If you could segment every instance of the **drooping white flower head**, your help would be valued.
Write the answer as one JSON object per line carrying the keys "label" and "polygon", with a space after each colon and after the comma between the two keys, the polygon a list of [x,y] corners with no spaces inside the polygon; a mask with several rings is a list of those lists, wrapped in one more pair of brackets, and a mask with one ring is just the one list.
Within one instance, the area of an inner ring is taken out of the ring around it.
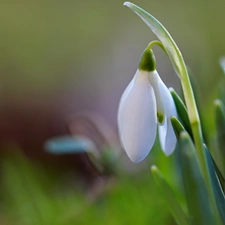
{"label": "drooping white flower head", "polygon": [[159,128],[159,137],[162,150],[166,155],[170,155],[174,151],[177,140],[170,121],[170,116],[177,116],[176,108],[171,95],[168,89],[159,76],[155,68],[155,58],[152,50],[147,48],[143,53],[139,64],[139,68],[131,81],[125,90],[120,100],[118,112],[118,124],[120,139],[124,149],[131,160],[136,163],[141,161],[148,155],[154,144],[157,132],[157,125]]}

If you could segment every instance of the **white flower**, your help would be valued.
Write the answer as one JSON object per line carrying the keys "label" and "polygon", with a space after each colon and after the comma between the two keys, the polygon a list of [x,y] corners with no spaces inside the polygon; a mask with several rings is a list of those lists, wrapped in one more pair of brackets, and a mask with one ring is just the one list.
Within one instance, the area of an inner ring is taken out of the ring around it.
{"label": "white flower", "polygon": [[169,155],[174,151],[177,140],[170,121],[170,116],[177,116],[176,108],[171,95],[168,89],[163,82],[155,69],[152,71],[146,70],[141,70],[140,65],[139,68],[131,81],[125,90],[120,101],[118,113],[118,125],[120,138],[123,146],[127,154],[132,161],[137,163],[143,160],[148,154],[152,148],[155,141],[157,130],[157,125],[159,128],[159,136],[161,147],[165,154]]}

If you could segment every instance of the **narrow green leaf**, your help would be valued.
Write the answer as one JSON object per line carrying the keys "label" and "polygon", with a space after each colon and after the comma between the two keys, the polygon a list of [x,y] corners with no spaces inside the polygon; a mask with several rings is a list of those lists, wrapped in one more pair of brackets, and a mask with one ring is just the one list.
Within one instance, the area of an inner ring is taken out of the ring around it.
{"label": "narrow green leaf", "polygon": [[224,141],[225,133],[225,107],[221,100],[217,99],[216,101],[215,99],[214,105],[215,103],[215,108],[216,120],[217,130],[219,134],[218,134],[220,137],[222,141],[223,138],[223,142],[225,145],[225,139]]}
{"label": "narrow green leaf", "polygon": [[217,134],[216,132],[217,137],[217,141],[218,145],[217,154],[216,160],[220,169],[222,173],[223,177],[225,177],[225,107],[221,100],[217,99],[214,103],[215,107],[215,112],[216,122]]}
{"label": "narrow green leaf", "polygon": [[197,157],[195,148],[191,139],[187,132],[183,131],[180,136],[179,143],[180,141],[180,155],[183,180],[186,197],[187,202],[190,213],[192,217],[192,224],[204,225],[209,224],[216,224],[210,207],[210,203],[208,194],[204,180],[202,175]]}
{"label": "narrow green leaf", "polygon": [[174,68],[178,76],[183,76],[184,72],[187,73],[182,55],[170,34],[169,33],[165,28],[157,19],[147,12],[141,8],[134,4],[129,2],[125,2],[124,4],[128,7],[142,19],[159,39],[163,44],[167,53],[170,58]]}
{"label": "narrow green leaf", "polygon": [[187,225],[189,224],[185,214],[177,201],[173,192],[168,184],[162,174],[157,167],[153,165],[151,168],[152,173],[155,181],[164,197],[165,201],[167,202],[172,214],[179,225]]}
{"label": "narrow green leaf", "polygon": [[179,96],[172,87],[171,89],[170,87],[170,92],[173,98],[177,111],[179,117],[185,129],[189,134],[192,138],[193,138],[191,126],[187,111],[187,109],[181,98]]}
{"label": "narrow green leaf", "polygon": [[[214,168],[214,163],[210,153],[206,146],[204,145],[206,153],[208,165],[209,165],[209,169],[212,181],[213,188],[216,200],[216,202],[222,218],[225,224],[225,199],[223,191],[217,176],[217,171],[215,167]],[[178,139],[179,138],[182,132],[185,131],[183,126],[182,125],[176,117],[171,117],[171,122],[175,132],[175,133]]]}
{"label": "narrow green leaf", "polygon": [[179,140],[180,135],[182,131],[186,131],[185,130],[183,126],[180,122],[176,117],[172,116],[170,119],[174,130],[175,132],[175,134],[178,140]]}
{"label": "narrow green leaf", "polygon": [[212,158],[216,172],[217,172],[217,175],[220,181],[223,188],[224,190],[225,186],[225,179],[222,174],[216,163],[213,159],[214,158]]}
{"label": "narrow green leaf", "polygon": [[204,145],[205,150],[206,152],[207,160],[211,177],[213,188],[214,194],[219,211],[224,224],[225,224],[225,197],[221,186],[218,178],[217,175],[216,169],[215,169],[212,157],[209,150],[208,150],[207,146]]}

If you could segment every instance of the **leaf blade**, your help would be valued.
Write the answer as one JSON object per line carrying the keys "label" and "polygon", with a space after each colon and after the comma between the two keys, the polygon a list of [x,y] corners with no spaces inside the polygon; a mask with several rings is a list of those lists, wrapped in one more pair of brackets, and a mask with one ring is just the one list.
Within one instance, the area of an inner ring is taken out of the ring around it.
{"label": "leaf blade", "polygon": [[186,69],[182,55],[175,42],[169,33],[163,25],[153,16],[146,11],[134,4],[129,2],[125,2],[124,5],[128,7],[142,19],[159,39],[163,44],[168,55],[171,60],[173,66],[178,76],[182,78],[183,74],[183,72],[187,73]]}
{"label": "leaf blade", "polygon": [[173,192],[166,181],[162,174],[156,166],[152,166],[151,169],[152,174],[156,183],[164,197],[169,206],[170,210],[178,224],[183,225],[189,225],[188,221],[185,214],[184,213],[178,202],[177,202]]}
{"label": "leaf blade", "polygon": [[215,222],[211,211],[209,198],[208,194],[203,177],[201,172],[194,145],[190,137],[187,132],[183,131],[180,136],[179,143],[180,141],[180,154],[182,173],[183,180],[188,207],[193,219],[193,224],[203,225],[208,224],[215,224]]}

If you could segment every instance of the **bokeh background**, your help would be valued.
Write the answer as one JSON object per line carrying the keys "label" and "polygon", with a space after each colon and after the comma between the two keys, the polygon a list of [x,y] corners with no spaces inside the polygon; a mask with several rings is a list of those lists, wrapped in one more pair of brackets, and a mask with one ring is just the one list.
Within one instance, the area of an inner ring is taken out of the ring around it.
{"label": "bokeh background", "polygon": [[[81,0],[9,1],[0,0],[0,154],[1,158],[0,197],[0,224],[60,224],[175,224],[166,202],[164,202],[152,179],[149,169],[150,165],[157,164],[166,176],[169,183],[176,191],[177,198],[182,202],[182,188],[180,187],[178,165],[176,154],[168,158],[162,154],[157,141],[148,159],[138,165],[130,163],[119,144],[117,133],[117,109],[121,94],[137,69],[139,57],[148,43],[156,38],[146,25],[127,8],[123,7],[123,1]],[[137,0],[135,3],[151,13],[161,21],[172,35],[181,50],[185,60],[190,69],[197,96],[203,123],[207,130],[206,139],[210,139],[214,131],[213,111],[212,107],[214,98],[218,95],[218,88],[224,76],[218,62],[219,58],[225,54],[225,31],[224,26],[225,16],[224,12],[225,4],[224,0],[169,0]],[[44,144],[50,138],[61,135],[77,135],[86,136],[96,144],[101,154],[108,148],[111,155],[93,162],[86,153],[72,154],[50,154],[45,151]],[[177,92],[181,91],[179,81],[166,55],[158,48],[154,47],[157,63],[157,70],[168,87],[173,86]],[[90,122],[90,115],[94,121]]]}

